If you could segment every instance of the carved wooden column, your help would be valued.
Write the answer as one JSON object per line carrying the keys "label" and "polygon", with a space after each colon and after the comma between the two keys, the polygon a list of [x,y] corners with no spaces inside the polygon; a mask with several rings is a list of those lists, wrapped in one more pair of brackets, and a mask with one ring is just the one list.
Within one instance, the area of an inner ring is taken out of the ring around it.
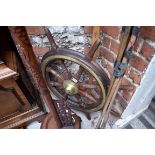
{"label": "carved wooden column", "polygon": [[42,75],[40,68],[34,53],[33,49],[26,31],[25,27],[21,26],[12,26],[14,27],[9,27],[10,32],[18,50],[18,52],[29,75],[35,87],[39,92],[42,100],[43,102],[48,108],[50,116],[51,116],[49,120],[52,125],[49,127],[54,128],[59,128],[61,127],[61,123],[55,108],[53,104],[53,102],[47,87]]}

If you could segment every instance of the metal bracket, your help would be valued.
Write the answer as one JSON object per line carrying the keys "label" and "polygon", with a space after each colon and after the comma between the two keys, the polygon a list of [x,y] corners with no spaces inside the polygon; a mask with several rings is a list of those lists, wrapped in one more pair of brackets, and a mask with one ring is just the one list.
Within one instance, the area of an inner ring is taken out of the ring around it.
{"label": "metal bracket", "polygon": [[124,56],[125,57],[126,57],[128,61],[130,58],[131,58],[132,54],[131,50],[132,52],[132,49],[127,50],[129,51],[125,51]]}
{"label": "metal bracket", "polygon": [[[127,68],[128,64],[129,63],[124,63],[119,61],[116,61],[114,65],[114,70],[113,74],[116,78],[121,77],[123,76],[125,72],[125,68]],[[129,51],[125,51],[124,56],[125,57],[127,58],[127,62],[129,61],[132,55],[132,54],[131,50],[127,50]]]}
{"label": "metal bracket", "polygon": [[125,63],[123,63],[119,61],[118,61],[114,63],[116,64],[115,65],[113,74],[116,78],[121,77],[124,75],[124,70],[127,66],[127,64]]}
{"label": "metal bracket", "polygon": [[140,27],[136,26],[135,25],[132,31],[132,34],[136,36],[137,38],[140,33]]}

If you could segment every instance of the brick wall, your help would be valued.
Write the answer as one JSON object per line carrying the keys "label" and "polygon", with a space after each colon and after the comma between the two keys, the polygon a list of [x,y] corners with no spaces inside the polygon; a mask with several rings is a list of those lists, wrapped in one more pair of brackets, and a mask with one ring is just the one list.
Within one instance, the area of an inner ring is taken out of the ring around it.
{"label": "brick wall", "polygon": [[[127,105],[130,101],[136,89],[140,84],[141,80],[145,73],[145,71],[151,59],[155,52],[155,27],[141,27],[141,34],[138,38],[135,44],[133,51],[133,55],[129,63],[129,67],[123,78],[121,86],[122,85],[126,85],[126,90],[119,90],[119,91],[115,100],[115,104],[120,103],[122,107],[122,111]],[[102,44],[99,49],[99,52],[100,64],[104,69],[110,78],[113,72],[113,65],[115,61],[118,51],[120,40],[119,40],[122,27],[108,26],[105,26],[101,27],[100,37],[102,42]],[[84,30],[85,34],[91,36],[92,34],[93,27],[88,27],[88,26],[84,28]],[[88,45],[85,45],[85,49],[87,52],[88,48]]]}
{"label": "brick wall", "polygon": [[[119,108],[119,113],[122,113],[124,109],[130,101],[136,89],[140,84],[141,80],[145,73],[145,71],[151,59],[155,52],[155,27],[141,27],[141,34],[137,40],[134,47],[133,51],[133,55],[129,63],[129,67],[122,81],[122,85],[126,85],[125,90],[119,90],[115,100],[115,105],[119,105],[122,109]],[[63,26],[59,27],[48,27],[52,33],[57,44],[62,47],[69,48],[82,52],[83,51],[88,52],[90,48],[93,28],[92,26],[78,27],[80,26],[70,27]],[[101,67],[105,70],[109,77],[110,78],[113,72],[113,65],[115,61],[118,51],[120,40],[119,40],[122,27],[108,26],[101,26],[100,37],[102,44],[99,48],[97,61]],[[41,59],[43,54],[45,54],[50,48],[48,40],[42,27],[27,27],[27,31],[29,35],[36,55],[39,62]]]}

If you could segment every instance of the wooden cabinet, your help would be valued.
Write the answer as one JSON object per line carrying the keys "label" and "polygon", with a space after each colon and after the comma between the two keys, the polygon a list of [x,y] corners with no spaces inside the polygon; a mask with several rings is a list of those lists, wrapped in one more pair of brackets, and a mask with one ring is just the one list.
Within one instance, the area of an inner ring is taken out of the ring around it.
{"label": "wooden cabinet", "polygon": [[30,103],[29,102],[26,98],[24,94],[19,87],[15,79],[19,78],[18,77],[18,74],[12,70],[7,67],[6,65],[2,64],[0,66],[0,119],[2,123],[2,120],[6,120],[6,119],[11,117],[17,114],[30,109],[31,107]]}
{"label": "wooden cabinet", "polygon": [[13,40],[12,40],[8,27],[0,27],[0,128],[20,128],[35,120],[41,120],[44,116],[46,113],[43,107],[43,103],[40,100],[38,92],[34,87],[33,83],[31,82],[31,78],[27,73],[21,60]]}

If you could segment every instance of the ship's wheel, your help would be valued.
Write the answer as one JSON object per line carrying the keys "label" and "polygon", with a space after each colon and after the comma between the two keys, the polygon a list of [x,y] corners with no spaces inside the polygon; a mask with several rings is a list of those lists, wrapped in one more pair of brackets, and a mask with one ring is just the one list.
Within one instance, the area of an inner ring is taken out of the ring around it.
{"label": "ship's wheel", "polygon": [[82,111],[86,113],[94,112],[99,110],[104,106],[106,97],[107,89],[108,83],[109,85],[109,80],[104,70],[98,64],[91,60],[94,54],[100,43],[100,42],[101,41],[97,40],[92,47],[90,51],[87,55],[78,52],[73,50],[60,48],[58,47],[54,48],[43,56],[41,67],[42,71],[48,87],[52,95],[53,95],[59,99],[63,100],[64,104],[65,103],[71,108]]}

